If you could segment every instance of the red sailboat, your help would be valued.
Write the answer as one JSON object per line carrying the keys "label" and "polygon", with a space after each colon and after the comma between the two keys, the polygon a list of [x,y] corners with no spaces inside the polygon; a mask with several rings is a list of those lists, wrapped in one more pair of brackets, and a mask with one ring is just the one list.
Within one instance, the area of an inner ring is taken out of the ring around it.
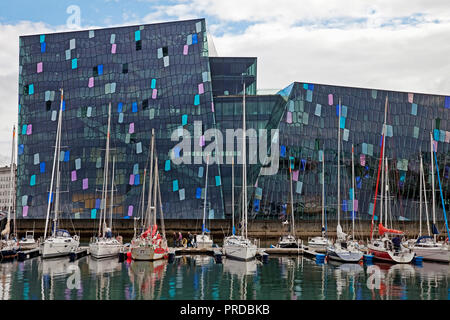
{"label": "red sailboat", "polygon": [[[403,238],[404,233],[400,230],[390,229],[383,226],[383,219],[382,203],[380,207],[380,222],[378,225],[378,232],[381,238],[375,239],[373,237],[374,215],[375,214],[378,191],[380,172],[382,173],[382,187],[380,200],[383,201],[383,190],[387,190],[388,175],[387,164],[387,158],[385,159],[386,163],[383,161],[385,145],[386,123],[386,118],[388,102],[388,99],[386,95],[385,111],[382,138],[381,152],[380,156],[375,194],[370,237],[371,239],[368,245],[369,253],[373,255],[375,259],[395,263],[410,263],[414,257],[415,253],[405,245]],[[385,203],[386,210],[385,217],[387,217],[387,203]],[[384,185],[384,177],[386,177],[386,185]]]}

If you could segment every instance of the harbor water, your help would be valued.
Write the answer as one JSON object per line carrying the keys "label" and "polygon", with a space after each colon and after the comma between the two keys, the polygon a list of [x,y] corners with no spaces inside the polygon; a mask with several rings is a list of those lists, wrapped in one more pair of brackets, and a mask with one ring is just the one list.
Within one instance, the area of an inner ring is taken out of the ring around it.
{"label": "harbor water", "polygon": [[0,300],[173,300],[177,299],[198,300],[380,300],[448,300],[450,296],[450,266],[446,264],[424,262],[418,265],[410,264],[394,264],[376,263],[369,265],[361,264],[346,264],[330,262],[320,263],[305,256],[285,257],[270,256],[266,264],[257,259],[250,262],[243,262],[224,258],[221,263],[217,263],[213,257],[204,255],[178,256],[171,262],[164,260],[154,262],[138,261],[127,261],[121,262],[116,258],[97,260],[87,256],[70,263],[68,257],[46,260],[39,257],[21,262],[17,261],[0,263]]}

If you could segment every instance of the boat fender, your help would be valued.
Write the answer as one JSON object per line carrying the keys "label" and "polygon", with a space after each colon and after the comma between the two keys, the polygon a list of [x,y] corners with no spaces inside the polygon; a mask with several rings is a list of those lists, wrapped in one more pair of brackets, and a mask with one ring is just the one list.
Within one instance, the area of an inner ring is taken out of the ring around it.
{"label": "boat fender", "polygon": [[126,253],[126,255],[127,259],[131,259],[131,252],[130,251]]}

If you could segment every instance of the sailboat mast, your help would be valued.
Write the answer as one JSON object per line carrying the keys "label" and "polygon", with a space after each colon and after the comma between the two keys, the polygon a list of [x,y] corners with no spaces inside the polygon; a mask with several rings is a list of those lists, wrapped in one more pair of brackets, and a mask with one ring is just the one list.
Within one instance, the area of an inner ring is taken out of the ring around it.
{"label": "sailboat mast", "polygon": [[337,199],[338,222],[338,226],[340,226],[340,132],[341,112],[341,100],[339,97],[339,102],[338,121],[338,146],[337,175]]}
{"label": "sailboat mast", "polygon": [[63,90],[62,88],[60,89],[61,93],[61,99],[59,112],[58,119],[57,131],[55,144],[55,148],[53,162],[52,173],[50,187],[48,198],[48,204],[47,211],[45,228],[44,233],[44,240],[46,239],[47,235],[48,223],[49,219],[52,200],[53,190],[54,177],[55,173],[56,163],[58,155],[58,142],[61,123],[62,116],[63,96]]}
{"label": "sailboat mast", "polygon": [[426,188],[425,178],[423,166],[423,162],[422,161],[421,168],[422,174],[421,176],[423,188],[423,192],[425,205],[425,209],[427,228],[427,230],[429,237],[431,233],[430,232],[429,218],[428,209],[427,199]]}
{"label": "sailboat mast", "polygon": [[354,208],[355,204],[355,182],[354,163],[354,147],[352,143],[352,156],[351,160],[352,164],[352,237],[354,240],[355,228],[355,212]]}
{"label": "sailboat mast", "polygon": [[422,236],[422,194],[423,186],[422,175],[423,171],[422,162],[422,156],[420,152],[420,172],[419,176],[420,182],[419,195],[420,193],[419,200],[419,237]]}
{"label": "sailboat mast", "polygon": [[140,212],[141,224],[142,224],[144,220],[145,202],[145,187],[146,179],[147,173],[146,175],[147,170],[148,169],[144,168],[144,173],[143,186],[141,198],[141,208]]}
{"label": "sailboat mast", "polygon": [[[325,188],[324,184],[325,180],[324,177],[325,173],[324,168],[324,160],[325,158],[324,149],[323,147],[322,156],[322,230],[326,229],[325,228],[325,218],[324,220],[325,212]],[[323,237],[323,234],[322,235]]]}
{"label": "sailboat mast", "polygon": [[110,128],[111,105],[110,101],[108,108],[108,113],[107,134],[106,141],[105,156],[102,191],[101,212],[99,222],[99,230],[98,235],[103,234],[103,238],[105,235],[106,220],[107,206],[107,202],[108,182],[109,160],[109,150]]}
{"label": "sailboat mast", "polygon": [[162,202],[159,177],[158,167],[156,167],[158,173],[156,176],[156,185],[158,189],[158,195],[160,211],[161,230],[163,239],[166,239],[165,228],[164,219]]}
{"label": "sailboat mast", "polygon": [[112,231],[112,224],[114,205],[114,183],[115,165],[115,156],[113,156],[112,176],[111,187],[111,194],[110,199],[111,197],[110,203],[111,201],[110,208],[110,222],[109,226],[111,229]]}
{"label": "sailboat mast", "polygon": [[202,234],[203,236],[205,232],[204,232],[206,225],[205,227],[206,214],[207,196],[208,178],[209,159],[209,155],[207,155],[206,166],[205,192],[203,216],[202,227]]}
{"label": "sailboat mast", "polygon": [[291,215],[291,232],[294,237],[295,237],[295,227],[294,220],[295,222],[294,215],[293,196],[292,178],[292,172],[290,164],[289,165],[290,183],[290,189]]}
{"label": "sailboat mast", "polygon": [[[378,193],[378,189],[380,172],[381,166],[383,162],[384,146],[385,142],[384,135],[384,127],[383,125],[382,136],[382,145],[378,168],[377,179],[376,188],[375,190],[374,203],[371,222],[370,240],[374,239],[373,238],[373,232],[374,218]],[[386,95],[385,109],[384,118],[384,125],[386,122],[386,118],[388,102],[388,96]]]}
{"label": "sailboat mast", "polygon": [[154,148],[154,128],[152,128],[151,146],[150,159],[150,167],[149,180],[148,197],[146,215],[144,226],[144,228],[147,228],[150,223],[150,219],[152,199],[151,198],[153,183],[153,168]]}
{"label": "sailboat mast", "polygon": [[[15,132],[15,125],[13,125],[13,134],[12,145],[10,170],[9,197],[8,213],[7,220],[7,226],[5,227],[6,237],[8,239],[9,239],[10,229],[10,219],[11,213],[13,206],[13,199],[14,181],[14,160]],[[15,227],[15,218],[14,220],[14,229]]]}
{"label": "sailboat mast", "polygon": [[244,227],[244,237],[247,238],[247,206],[246,173],[246,119],[245,98],[245,80],[243,83],[243,145],[243,179],[243,184],[242,188],[243,196],[243,207]]}
{"label": "sailboat mast", "polygon": [[431,131],[430,133],[430,147],[431,161],[432,181],[432,211],[433,227],[433,231],[434,241],[436,242],[437,235],[434,232],[435,221],[436,217],[435,206],[435,185],[434,166],[433,137]]}
{"label": "sailboat mast", "polygon": [[232,234],[234,235],[235,224],[234,223],[234,189],[234,155],[232,158],[232,164],[231,162],[232,170],[232,179],[231,177],[232,183],[232,209]]}
{"label": "sailboat mast", "polygon": [[388,215],[388,191],[389,186],[388,175],[388,160],[386,156],[385,159],[385,198],[384,202],[385,206],[385,226],[389,225],[388,224],[388,219],[387,221]]}
{"label": "sailboat mast", "polygon": [[56,191],[55,202],[55,216],[54,221],[53,236],[57,235],[56,234],[57,223],[58,217],[59,206],[60,190],[60,150],[61,146],[62,124],[62,107],[63,103],[61,102],[64,100],[61,100],[60,121],[58,138],[57,145],[57,149],[56,170],[56,188],[55,193]]}
{"label": "sailboat mast", "polygon": [[[14,235],[18,238],[16,222],[16,214],[17,216],[16,203],[15,193],[16,187],[16,173],[15,169],[16,157],[15,138],[13,138],[13,150],[12,152],[13,156],[13,160],[11,164],[12,169],[11,182],[12,188],[10,188],[10,199],[11,199],[10,203],[14,221],[13,223],[14,227]],[[15,134],[12,135],[15,137]]]}
{"label": "sailboat mast", "polygon": [[155,151],[155,160],[154,177],[153,196],[153,205],[151,209],[152,211],[153,209],[153,226],[157,225],[156,224],[157,206],[157,196],[156,198],[157,192],[156,182],[157,184],[157,178],[159,174],[158,169],[158,164],[157,155]]}

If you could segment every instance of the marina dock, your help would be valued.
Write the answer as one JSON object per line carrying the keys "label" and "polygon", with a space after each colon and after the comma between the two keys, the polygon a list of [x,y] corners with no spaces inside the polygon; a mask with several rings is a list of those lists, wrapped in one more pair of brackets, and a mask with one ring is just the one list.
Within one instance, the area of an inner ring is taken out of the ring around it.
{"label": "marina dock", "polygon": [[33,249],[24,251],[19,251],[17,257],[18,261],[24,261],[41,255],[39,248],[37,248]]}
{"label": "marina dock", "polygon": [[79,259],[84,256],[89,255],[89,247],[85,246],[86,247],[80,247],[76,250],[78,251],[72,252],[69,255],[70,262],[71,261],[72,262]]}

